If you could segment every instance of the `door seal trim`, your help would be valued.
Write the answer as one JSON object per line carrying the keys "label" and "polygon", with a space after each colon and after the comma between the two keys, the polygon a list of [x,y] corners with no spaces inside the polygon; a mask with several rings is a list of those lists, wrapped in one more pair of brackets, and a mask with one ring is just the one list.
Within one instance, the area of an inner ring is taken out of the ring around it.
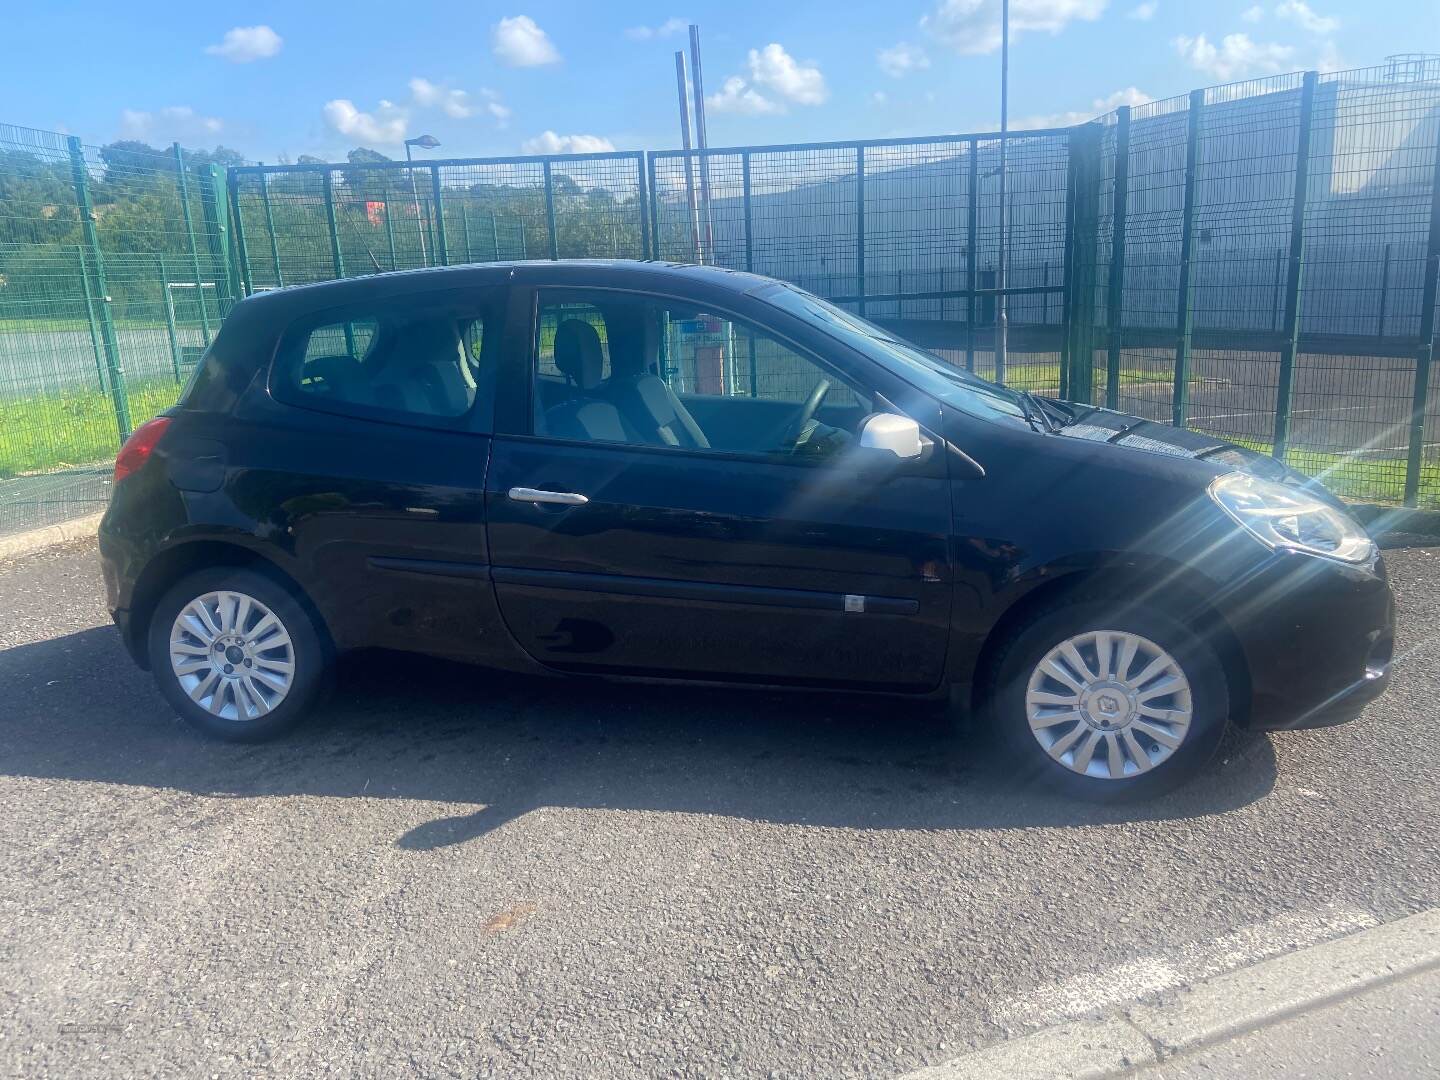
{"label": "door seal trim", "polygon": [[847,594],[758,586],[744,586],[691,581],[498,566],[492,566],[489,573],[495,583],[573,591],[724,603],[860,614],[915,615],[920,609],[916,599],[870,596],[863,597],[863,611],[855,612],[853,598],[847,609]]}
{"label": "door seal trim", "polygon": [[369,556],[366,561],[372,569],[457,578],[489,580],[491,576],[491,568],[488,564],[381,556]]}

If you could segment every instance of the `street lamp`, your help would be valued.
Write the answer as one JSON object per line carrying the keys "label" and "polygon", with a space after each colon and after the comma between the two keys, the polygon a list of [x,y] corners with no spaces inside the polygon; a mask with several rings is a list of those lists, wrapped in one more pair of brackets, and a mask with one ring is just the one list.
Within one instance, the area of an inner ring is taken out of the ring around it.
{"label": "street lamp", "polygon": [[439,140],[428,134],[404,140],[412,190],[412,198],[417,220],[417,230],[419,235],[423,265],[428,265],[428,257],[425,240],[426,227],[422,224],[420,204],[413,166],[412,147],[420,147],[424,149],[432,149],[440,145]]}

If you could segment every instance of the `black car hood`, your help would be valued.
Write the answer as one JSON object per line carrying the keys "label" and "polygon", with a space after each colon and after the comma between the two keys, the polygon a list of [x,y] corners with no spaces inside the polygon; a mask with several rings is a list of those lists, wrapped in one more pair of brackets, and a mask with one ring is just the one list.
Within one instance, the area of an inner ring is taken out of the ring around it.
{"label": "black car hood", "polygon": [[1058,402],[1059,407],[1073,415],[1074,419],[1054,432],[1061,437],[1108,443],[1144,452],[1202,460],[1271,481],[1319,487],[1314,481],[1270,456],[1204,433],[1157,423],[1132,415],[1070,403]]}

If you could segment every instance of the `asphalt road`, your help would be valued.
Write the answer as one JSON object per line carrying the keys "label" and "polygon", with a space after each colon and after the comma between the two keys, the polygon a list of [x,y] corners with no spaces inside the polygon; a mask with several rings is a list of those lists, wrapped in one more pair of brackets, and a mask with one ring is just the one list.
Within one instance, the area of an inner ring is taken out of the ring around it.
{"label": "asphalt road", "polygon": [[0,1076],[136,1075],[439,1076],[889,1077],[970,1047],[1439,904],[1440,549],[1391,552],[1403,623],[1397,685],[1358,722],[1330,731],[1232,738],[1203,778],[1173,798],[1136,808],[1093,808],[1015,791],[979,739],[958,733],[935,713],[877,701],[537,681],[388,656],[353,658],[325,712],[287,741],[249,748],[206,742],[182,727],[123,653],[103,613],[93,549],[83,545],[0,566]]}

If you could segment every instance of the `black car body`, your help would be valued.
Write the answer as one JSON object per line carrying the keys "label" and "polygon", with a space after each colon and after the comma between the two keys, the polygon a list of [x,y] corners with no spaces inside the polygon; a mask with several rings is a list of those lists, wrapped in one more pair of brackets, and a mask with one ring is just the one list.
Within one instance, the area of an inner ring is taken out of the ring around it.
{"label": "black car body", "polygon": [[[233,310],[177,405],[130,455],[100,532],[110,609],[136,662],[154,669],[182,713],[205,689],[178,690],[163,657],[176,584],[194,574],[257,574],[294,599],[322,657],[360,646],[410,650],[520,671],[824,687],[990,702],[1015,678],[1009,653],[1042,647],[1026,631],[1089,610],[1104,626],[1139,613],[1126,641],[1174,640],[1173,655],[1204,653],[1216,674],[1187,682],[1227,719],[1262,728],[1316,726],[1354,717],[1387,683],[1394,609],[1378,552],[1352,532],[1329,493],[1268,458],[1205,436],[1106,411],[1032,398],[979,381],[794,288],[754,275],[649,262],[508,263],[389,274],[280,290],[247,299]],[[1071,767],[1063,782],[1098,791],[1159,788],[1165,771],[1081,727],[1093,751],[1118,753],[1121,779]],[[920,442],[902,452],[868,446],[875,415],[912,421]],[[266,730],[237,689],[231,723],[209,718],[210,729],[244,738]],[[1102,709],[1142,709],[1124,689],[1075,706],[1093,727]],[[197,666],[224,652],[210,630],[186,643]],[[1087,663],[1102,677],[1116,643],[1094,637]],[[1297,515],[1265,502],[1280,487],[1297,492]],[[1038,667],[1027,692],[1044,698]],[[226,644],[244,665],[245,641]]]}

